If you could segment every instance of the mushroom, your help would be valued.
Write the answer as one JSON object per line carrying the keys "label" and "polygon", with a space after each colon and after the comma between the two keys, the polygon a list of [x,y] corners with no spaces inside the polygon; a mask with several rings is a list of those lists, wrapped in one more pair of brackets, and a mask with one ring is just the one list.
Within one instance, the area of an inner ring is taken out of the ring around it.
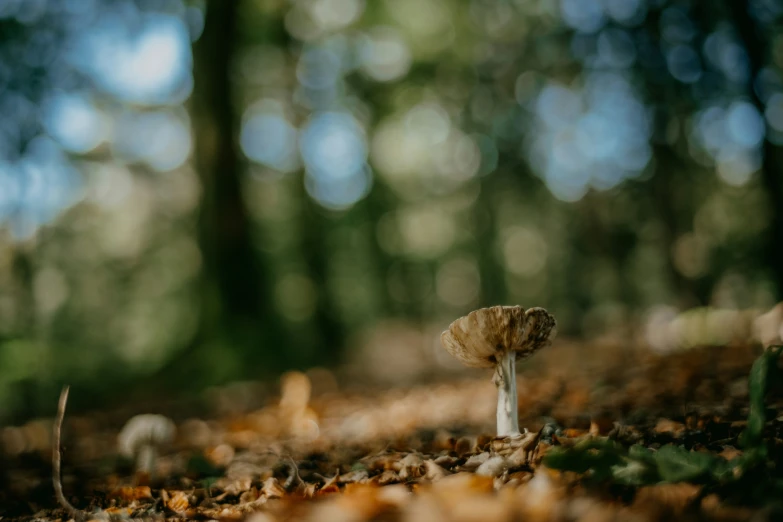
{"label": "mushroom", "polygon": [[502,437],[516,437],[520,435],[518,420],[515,364],[517,359],[527,358],[539,349],[549,345],[556,334],[556,320],[545,309],[536,307],[526,310],[520,306],[496,306],[477,310],[452,322],[448,329],[441,334],[441,342],[446,350],[466,366],[480,368],[495,368],[493,381],[498,389],[497,418],[497,436]]}
{"label": "mushroom", "polygon": [[172,443],[177,429],[172,421],[163,415],[151,414],[141,414],[131,418],[122,429],[118,437],[118,448],[120,453],[125,456],[134,459],[136,463],[136,471],[152,475],[159,446]]}

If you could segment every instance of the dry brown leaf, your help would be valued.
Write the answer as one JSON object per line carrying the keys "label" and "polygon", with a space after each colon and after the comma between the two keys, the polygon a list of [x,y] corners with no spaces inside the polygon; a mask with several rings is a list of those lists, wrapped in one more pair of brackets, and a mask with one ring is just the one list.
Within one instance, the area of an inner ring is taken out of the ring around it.
{"label": "dry brown leaf", "polygon": [[683,423],[678,422],[668,419],[663,418],[658,420],[655,427],[653,428],[656,433],[669,433],[676,437],[684,435],[686,427]]}
{"label": "dry brown leaf", "polygon": [[676,513],[681,513],[696,498],[702,487],[693,484],[683,483],[676,484],[660,484],[639,488],[636,495],[632,506],[642,511],[659,512],[662,510],[670,510]]}
{"label": "dry brown leaf", "polygon": [[399,472],[401,457],[399,453],[388,453],[390,454],[377,455],[362,461],[365,465],[368,471],[373,471],[393,469]]}
{"label": "dry brown leaf", "polygon": [[425,471],[423,458],[419,455],[411,452],[399,461],[399,478],[405,481],[421,477]]}
{"label": "dry brown leaf", "polygon": [[400,484],[396,484],[383,487],[378,490],[377,495],[378,500],[385,503],[399,508],[403,506],[412,499],[412,494],[405,485]]}
{"label": "dry brown leaf", "polygon": [[[591,498],[581,497],[570,500],[564,507],[568,520],[577,520],[581,522],[613,522],[617,519],[617,507],[608,505]],[[621,520],[628,520],[627,516]]]}
{"label": "dry brown leaf", "polygon": [[458,458],[451,455],[441,455],[433,459],[434,462],[440,466],[448,469],[454,466],[459,460]]}
{"label": "dry brown leaf", "polygon": [[270,477],[264,481],[261,491],[263,495],[267,498],[280,498],[284,497],[286,493],[285,489],[281,486],[276,478]]}
{"label": "dry brown leaf", "polygon": [[450,474],[447,470],[440,466],[434,461],[430,460],[426,460],[424,463],[425,470],[424,479],[433,482],[437,481]]}
{"label": "dry brown leaf", "polygon": [[261,512],[256,512],[251,514],[246,518],[246,522],[275,522],[276,519],[269,513]]}
{"label": "dry brown leaf", "polygon": [[240,494],[238,500],[240,504],[254,502],[260,498],[260,493],[257,488],[253,487],[252,488]]}
{"label": "dry brown leaf", "polygon": [[338,482],[345,484],[349,484],[354,483],[365,481],[369,478],[368,470],[353,470],[338,477]]}
{"label": "dry brown leaf", "polygon": [[480,465],[476,471],[475,470],[476,475],[490,477],[498,477],[508,469],[510,465],[506,458],[499,455],[495,455]]}
{"label": "dry brown leaf", "polygon": [[529,471],[518,471],[508,475],[506,485],[513,486],[517,486],[525,483],[532,479],[533,473]]}
{"label": "dry brown leaf", "polygon": [[187,510],[189,506],[189,502],[187,494],[181,491],[176,491],[171,494],[168,500],[164,500],[166,507],[172,511],[179,513],[183,513]]}
{"label": "dry brown leaf", "polygon": [[296,493],[304,498],[309,499],[314,497],[318,488],[316,484],[312,483],[301,483],[297,488]]}
{"label": "dry brown leaf", "polygon": [[141,486],[135,487],[125,486],[113,490],[109,495],[110,498],[116,498],[125,502],[129,502],[137,500],[148,499],[152,499],[152,493],[150,487],[146,486]]}
{"label": "dry brown leaf", "polygon": [[346,486],[345,494],[333,497],[327,501],[315,505],[308,519],[314,522],[359,522],[372,519],[379,516],[383,512],[393,508],[392,504],[386,502],[379,493],[383,489],[373,485],[352,483]]}
{"label": "dry brown leaf", "polygon": [[515,497],[519,508],[525,516],[525,520],[538,521],[551,520],[559,508],[559,501],[564,496],[563,488],[556,485],[554,480],[546,468],[538,468],[538,470],[531,479],[517,490]]}
{"label": "dry brown leaf", "polygon": [[754,511],[750,508],[728,505],[722,502],[716,494],[711,494],[702,499],[700,507],[706,518],[712,520],[727,520],[736,521],[755,520]]}
{"label": "dry brown leaf", "polygon": [[476,469],[490,458],[490,452],[484,452],[483,453],[476,455],[471,456],[462,466],[463,470],[472,471]]}
{"label": "dry brown leaf", "polygon": [[461,472],[445,477],[429,486],[433,491],[439,495],[450,496],[454,495],[458,496],[468,493],[492,492],[494,488],[493,479],[490,477],[476,475],[471,473]]}
{"label": "dry brown leaf", "polygon": [[200,517],[216,520],[226,521],[231,520],[243,520],[246,514],[246,510],[241,506],[219,506],[221,507],[207,508],[200,508],[196,510]]}
{"label": "dry brown leaf", "polygon": [[369,483],[381,486],[398,483],[401,481],[401,476],[396,472],[392,470],[387,470],[380,474],[376,476],[369,480]]}
{"label": "dry brown leaf", "polygon": [[508,503],[501,502],[496,496],[484,494],[464,496],[449,506],[449,519],[458,522],[483,522],[487,521],[498,522],[505,522],[511,520],[513,513],[513,505]]}
{"label": "dry brown leaf", "polygon": [[326,486],[324,486],[317,491],[317,495],[326,495],[338,493],[340,492],[340,487],[336,484],[330,484]]}
{"label": "dry brown leaf", "polygon": [[108,514],[112,516],[123,517],[127,517],[131,515],[133,511],[133,509],[129,507],[110,507],[104,510]]}
{"label": "dry brown leaf", "polygon": [[522,437],[519,441],[512,445],[512,449],[516,445],[516,449],[511,452],[507,457],[508,463],[510,467],[516,467],[528,464],[530,461],[539,441],[540,432],[529,432]]}
{"label": "dry brown leaf", "polygon": [[252,483],[252,479],[249,477],[244,477],[237,479],[229,479],[223,476],[214,483],[213,488],[223,491],[225,495],[237,496],[251,489]]}
{"label": "dry brown leaf", "polygon": [[718,455],[729,461],[744,454],[742,451],[732,446],[724,446],[722,450]]}
{"label": "dry brown leaf", "polygon": [[495,437],[495,436],[488,434],[480,434],[476,439],[476,451],[483,451],[488,449],[489,445]]}
{"label": "dry brown leaf", "polygon": [[451,433],[445,430],[441,429],[435,433],[434,439],[432,445],[434,451],[447,451],[449,452],[454,451],[457,440],[453,437]]}
{"label": "dry brown leaf", "polygon": [[477,445],[477,439],[472,437],[462,437],[457,440],[454,447],[454,451],[461,457],[475,452]]}
{"label": "dry brown leaf", "polygon": [[403,522],[419,522],[423,521],[432,522],[447,522],[450,520],[446,515],[440,503],[433,495],[422,495],[420,496],[415,496],[409,504],[404,507],[402,518]]}

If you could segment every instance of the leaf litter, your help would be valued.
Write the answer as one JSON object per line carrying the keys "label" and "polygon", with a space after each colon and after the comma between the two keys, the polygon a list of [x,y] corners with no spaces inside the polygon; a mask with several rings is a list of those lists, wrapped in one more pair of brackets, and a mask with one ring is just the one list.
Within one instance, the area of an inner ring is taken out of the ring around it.
{"label": "leaf litter", "polygon": [[[61,432],[65,443],[60,483],[58,451],[45,450],[46,437],[18,440],[19,433],[38,433],[29,426],[2,429],[0,516],[4,520],[249,520],[253,522],[386,520],[390,521],[633,520],[773,520],[781,515],[783,452],[779,347],[762,352],[754,346],[707,347],[664,355],[601,347],[600,360],[584,361],[584,353],[599,353],[594,347],[565,344],[521,372],[519,398],[520,425],[528,428],[518,437],[493,437],[494,390],[492,383],[480,378],[369,393],[345,392],[312,397],[304,373],[289,379],[280,399],[260,409],[216,419],[183,419],[177,423],[177,439],[159,448],[152,473],[138,473],[133,462],[117,454],[117,430],[78,417],[66,418]],[[50,441],[58,449],[60,431],[55,429]],[[64,398],[55,425],[62,421]]]}

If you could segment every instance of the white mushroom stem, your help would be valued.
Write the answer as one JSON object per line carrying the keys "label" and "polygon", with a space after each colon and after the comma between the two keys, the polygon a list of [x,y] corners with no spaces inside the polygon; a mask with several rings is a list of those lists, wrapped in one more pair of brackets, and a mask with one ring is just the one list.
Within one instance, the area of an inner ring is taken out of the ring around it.
{"label": "white mushroom stem", "polygon": [[137,471],[152,475],[155,467],[155,463],[157,456],[157,451],[154,445],[150,443],[140,445],[137,455]]}
{"label": "white mushroom stem", "polygon": [[518,417],[518,408],[516,384],[516,353],[512,350],[503,353],[498,362],[493,380],[498,389],[497,418],[497,434],[499,437],[514,436],[520,436]]}

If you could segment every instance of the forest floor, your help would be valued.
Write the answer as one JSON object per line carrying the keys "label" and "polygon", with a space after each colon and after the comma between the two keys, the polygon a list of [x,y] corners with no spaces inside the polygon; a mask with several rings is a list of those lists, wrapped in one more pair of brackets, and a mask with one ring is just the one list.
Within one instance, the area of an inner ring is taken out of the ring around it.
{"label": "forest floor", "polygon": [[306,374],[292,373],[285,378],[281,393],[262,408],[213,418],[177,420],[177,438],[160,448],[151,473],[134,471],[134,460],[117,454],[117,427],[106,424],[100,414],[64,417],[62,490],[75,512],[58,505],[52,485],[51,419],[0,430],[0,520],[137,519],[290,521],[528,521],[783,520],[783,399],[774,388],[780,357],[757,346],[706,347],[665,355],[612,343],[588,345],[560,342],[519,368],[519,422],[528,432],[515,439],[493,437],[496,394],[489,371],[460,379],[386,390],[321,391]]}

